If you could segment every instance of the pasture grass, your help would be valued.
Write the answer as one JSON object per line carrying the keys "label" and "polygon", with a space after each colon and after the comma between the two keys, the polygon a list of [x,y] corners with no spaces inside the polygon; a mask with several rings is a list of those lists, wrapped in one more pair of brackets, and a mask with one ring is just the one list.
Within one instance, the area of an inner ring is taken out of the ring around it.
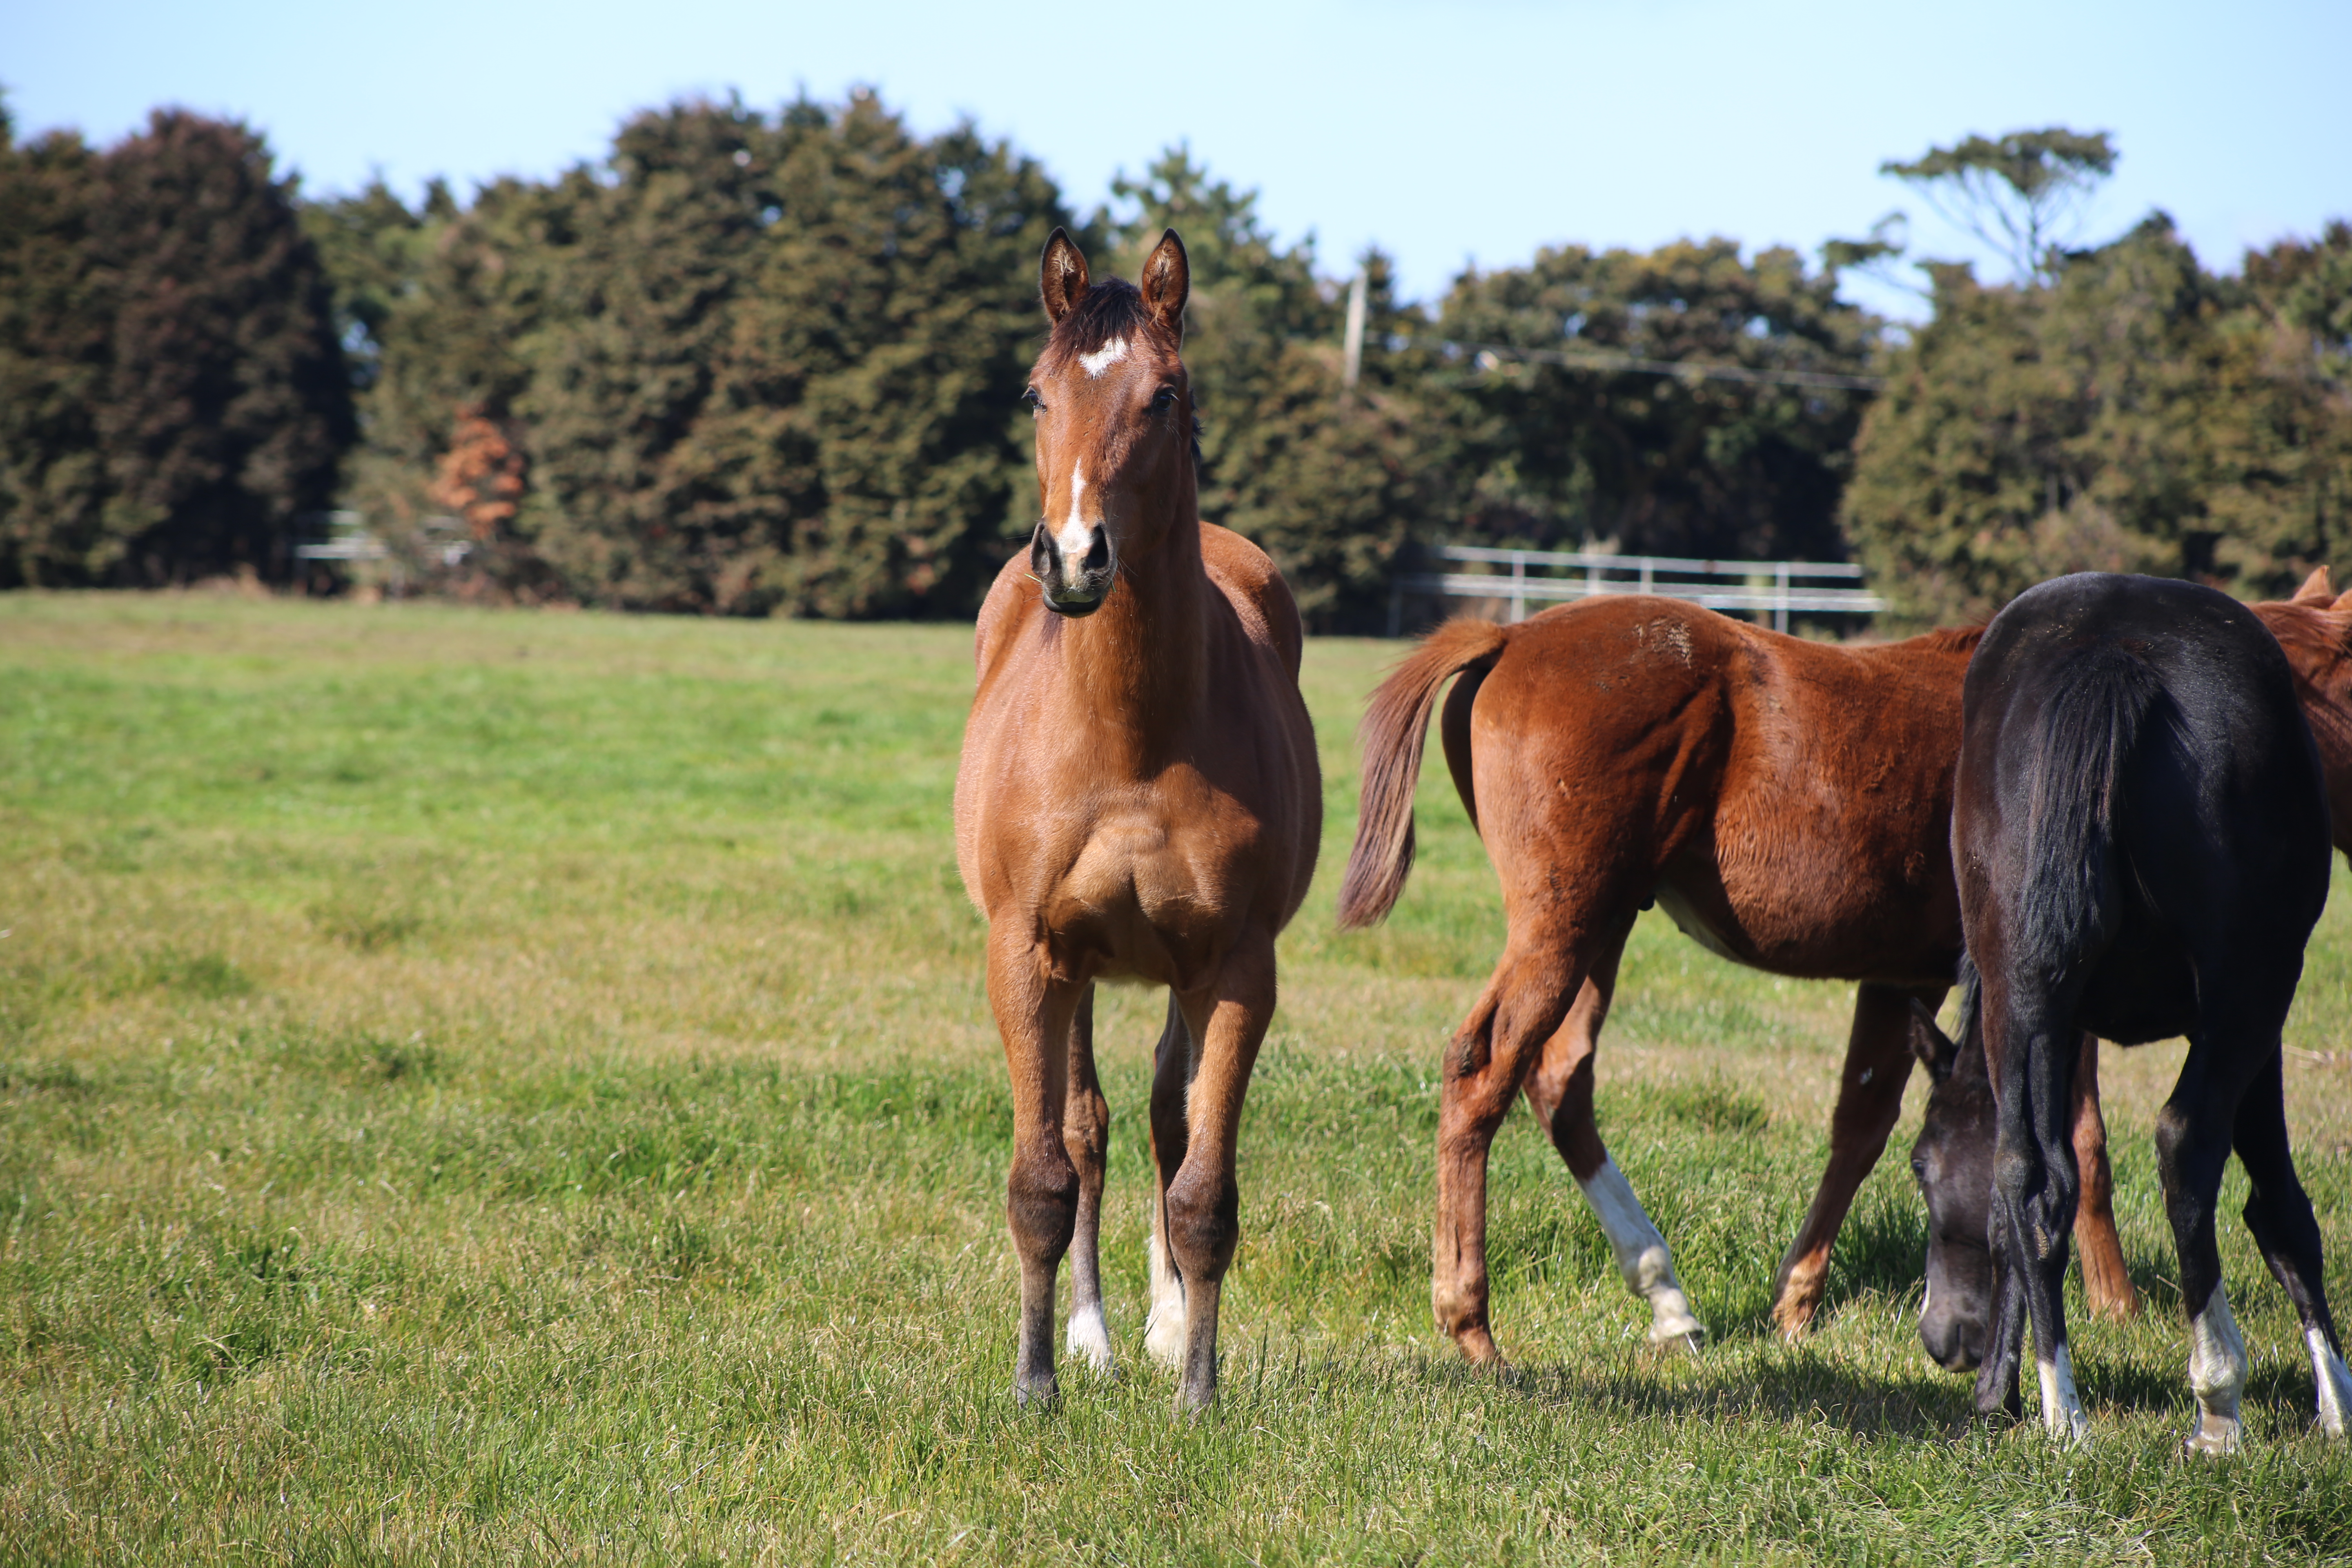
{"label": "pasture grass", "polygon": [[[1925,1224],[1903,1163],[1919,1098],[1840,1240],[1823,1326],[1793,1348],[1768,1331],[1769,1281],[1817,1178],[1851,989],[1739,972],[1646,916],[1630,947],[1600,1070],[1603,1134],[1669,1238],[1712,1342],[1697,1358],[1656,1354],[1572,1184],[1521,1111],[1496,1144],[1492,1235],[1505,1378],[1466,1370],[1428,1323],[1428,1207],[1437,1054],[1493,962],[1501,925],[1484,857],[1438,765],[1423,774],[1420,866],[1387,927],[1342,937],[1330,911],[1354,811],[1353,720],[1394,645],[1322,641],[1307,657],[1330,823],[1317,890],[1284,944],[1284,1005],[1253,1088],[1243,1140],[1244,1244],[1225,1295],[1223,1402],[1198,1424],[1171,1418],[1170,1379],[1140,1359],[1146,1178],[1140,1124],[1158,996],[1108,993],[1097,1026],[1114,1123],[1106,1258],[1118,1381],[1067,1366],[1058,1409],[1022,1413],[1008,1398],[1016,1279],[1001,1212],[1010,1121],[980,973],[982,931],[953,869],[949,801],[969,682],[969,628],[722,623],[225,598],[0,596],[0,1560],[28,1563],[1211,1562],[2309,1560],[2352,1556],[2352,1458],[2312,1434],[2312,1386],[2290,1310],[2234,1221],[2224,1227],[2226,1279],[2256,1363],[2242,1458],[2184,1462],[2186,1343],[2147,1136],[2179,1048],[2107,1055],[2124,1241],[2151,1311],[2126,1327],[2076,1320],[2075,1354],[2097,1441],[2083,1453],[1968,1420],[1969,1384],[1927,1363],[1913,1335]],[[2339,887],[2308,964],[2287,1072],[2300,1166],[2322,1212],[2336,1300],[2352,1304],[2352,905]]]}

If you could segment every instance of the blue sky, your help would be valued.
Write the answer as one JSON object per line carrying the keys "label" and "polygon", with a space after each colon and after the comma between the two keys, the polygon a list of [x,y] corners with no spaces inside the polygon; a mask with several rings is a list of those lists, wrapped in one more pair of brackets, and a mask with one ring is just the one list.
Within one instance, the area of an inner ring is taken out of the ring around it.
{"label": "blue sky", "polygon": [[1844,0],[1801,3],[1329,0],[1308,5],[854,5],[677,0],[667,5],[419,0],[396,7],[227,0],[0,0],[0,76],[21,134],[66,124],[111,141],[163,102],[247,118],[315,193],[356,187],[375,169],[406,191],[436,173],[467,182],[595,158],[628,111],[685,95],[740,92],[755,106],[871,83],[921,130],[969,117],[1042,160],[1077,206],[1102,200],[1110,177],[1182,139],[1219,174],[1261,192],[1261,211],[1286,238],[1315,234],[1323,269],[1339,275],[1367,242],[1395,254],[1409,294],[1433,298],[1465,264],[1509,265],[1554,242],[1648,247],[1682,235],[1728,234],[1753,247],[1858,235],[1893,205],[1911,208],[1918,250],[1954,257],[1972,250],[1875,167],[1964,135],[2058,123],[2116,133],[2124,156],[2084,237],[2105,237],[2156,205],[2170,211],[2210,264],[2352,210],[2352,4],[2338,0],[2247,0],[2238,6],[1985,2],[1931,7]]}

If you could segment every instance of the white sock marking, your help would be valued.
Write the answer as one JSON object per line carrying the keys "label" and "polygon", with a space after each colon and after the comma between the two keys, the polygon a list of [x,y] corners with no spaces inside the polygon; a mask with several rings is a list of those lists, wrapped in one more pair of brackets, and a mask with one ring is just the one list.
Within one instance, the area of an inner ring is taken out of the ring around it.
{"label": "white sock marking", "polygon": [[1097,351],[1078,356],[1080,363],[1090,378],[1099,378],[1109,366],[1122,361],[1128,353],[1129,344],[1123,337],[1112,339]]}
{"label": "white sock marking", "polygon": [[2315,1327],[2306,1331],[2305,1338],[2315,1371],[2319,1424],[2327,1436],[2342,1438],[2347,1436],[2347,1417],[2352,1417],[2352,1370],[2329,1344],[2324,1333]]}
{"label": "white sock marking", "polygon": [[1151,1302],[1146,1324],[1146,1350],[1154,1359],[1171,1369],[1180,1368],[1183,1361],[1186,1335],[1186,1310],[1182,1285],[1165,1252],[1156,1226],[1150,1245]]}
{"label": "white sock marking", "polygon": [[1613,1159],[1607,1157],[1591,1179],[1577,1183],[1609,1241],[1618,1269],[1633,1293],[1650,1302],[1654,1316],[1648,1338],[1654,1343],[1704,1332],[1675,1276],[1667,1245],[1647,1215]]}
{"label": "white sock marking", "polygon": [[2053,1361],[2037,1357],[2036,1368],[2040,1384],[2042,1416],[2046,1431],[2054,1438],[2070,1445],[2084,1445],[2089,1437],[2089,1421],[2076,1388],[2068,1347],[2060,1344]]}
{"label": "white sock marking", "polygon": [[1081,500],[1087,486],[1081,459],[1075,463],[1071,478],[1070,508],[1066,521],[1057,531],[1056,539],[1065,558],[1082,560],[1091,545],[1093,529],[1081,516]]}
{"label": "white sock marking", "polygon": [[1103,1311],[1099,1303],[1091,1303],[1075,1310],[1068,1323],[1067,1339],[1070,1353],[1084,1357],[1096,1373],[1108,1376],[1113,1372],[1113,1356]]}
{"label": "white sock marking", "polygon": [[2200,1406],[2200,1423],[2186,1443],[2190,1451],[2218,1456],[2237,1451],[2241,1436],[2240,1397],[2247,1378],[2248,1363],[2244,1344],[2220,1281],[2206,1303],[2192,1321],[2189,1383]]}

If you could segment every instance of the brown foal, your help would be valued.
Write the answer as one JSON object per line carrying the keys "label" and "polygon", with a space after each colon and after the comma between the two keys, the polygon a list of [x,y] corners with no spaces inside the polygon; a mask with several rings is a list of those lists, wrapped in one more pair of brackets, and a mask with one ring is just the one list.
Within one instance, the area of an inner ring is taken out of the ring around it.
{"label": "brown foal", "polygon": [[1167,985],[1171,1002],[1157,1052],[1149,1120],[1155,1173],[1149,1352],[1178,1370],[1178,1406],[1199,1410],[1214,1398],[1219,1289],[1239,1237],[1234,1137],[1252,1067],[1276,1003],[1276,939],[1307,893],[1319,841],[1321,796],[1312,730],[1297,687],[1302,626],[1287,586],[1260,550],[1198,517],[1192,399],[1179,353],[1189,276],[1183,245],[1170,230],[1144,263],[1139,288],[1114,279],[1092,284],[1080,250],[1057,228],[1042,258],[1042,294],[1053,329],[1029,384],[1043,513],[1027,554],[1006,564],[979,616],[976,689],[956,789],[958,860],[967,889],[989,921],[987,987],[1008,1060],[1015,1116],[1007,1214],[1023,1275],[1014,1394],[1023,1401],[1055,1394],[1055,1289],[1062,1255],[1074,1257],[1070,1349],[1108,1373],[1113,1357],[1101,1302],[1097,1253],[1108,1118],[1093,1062],[1092,998],[1098,979]]}
{"label": "brown foal", "polygon": [[[1908,1041],[1911,1000],[1935,1007],[1948,990],[1962,942],[1948,838],[1963,675],[1981,631],[1948,630],[1878,647],[1839,648],[1778,635],[1671,600],[1627,595],[1551,611],[1512,627],[1463,618],[1435,631],[1375,692],[1362,727],[1364,777],[1359,828],[1339,903],[1342,926],[1364,927],[1389,912],[1412,864],[1413,787],[1438,690],[1458,674],[1440,724],[1449,770],[1501,880],[1508,929],[1502,960],[1445,1055],[1439,1132],[1432,1299],[1438,1323],[1473,1361],[1494,1360],[1485,1240],[1486,1151],[1515,1095],[1523,1091],[1601,1220],[1628,1285],[1652,1304],[1654,1341],[1698,1332],[1665,1245],[1602,1145],[1593,1121],[1592,1057],[1634,915],[1655,900],[1685,933],[1721,956],[1779,974],[1861,981],[1819,1190],[1776,1279],[1773,1317],[1785,1334],[1801,1333],[1822,1300],[1833,1238],[1895,1126],[1912,1061]],[[2322,568],[2292,600],[2253,606],[2286,648],[2327,773],[2339,846],[2352,847],[2352,593],[2340,609]],[[2083,1177],[2078,1237],[2092,1309],[2119,1316],[2137,1309],[2115,1229],[2095,1079],[2096,1040],[2084,1042],[2074,1136]]]}

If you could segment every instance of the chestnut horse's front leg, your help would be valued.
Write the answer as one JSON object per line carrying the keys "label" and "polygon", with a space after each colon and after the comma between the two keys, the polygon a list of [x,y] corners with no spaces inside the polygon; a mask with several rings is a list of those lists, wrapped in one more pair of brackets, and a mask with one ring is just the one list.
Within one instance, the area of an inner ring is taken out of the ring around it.
{"label": "chestnut horse's front leg", "polygon": [[1275,949],[1272,932],[1253,931],[1226,955],[1212,987],[1178,998],[1191,1038],[1196,1042],[1185,1106],[1181,1160],[1162,1195],[1167,1255],[1182,1293],[1184,1337],[1177,1393],[1179,1409],[1198,1412],[1214,1401],[1217,1381],[1216,1345],[1221,1287],[1238,1241],[1237,1131],[1249,1078],[1276,1000]]}
{"label": "chestnut horse's front leg", "polygon": [[2113,1209],[2113,1184],[2098,1087],[2098,1037],[2085,1033],[2075,1074],[2073,1142],[2081,1184],[2075,1233],[2088,1307],[2095,1316],[2124,1321],[2137,1315],[2141,1303],[2124,1260]]}
{"label": "chestnut horse's front leg", "polygon": [[1097,1373],[1108,1376],[1115,1367],[1103,1305],[1099,1268],[1099,1234],[1108,1150],[1109,1112],[1096,1073],[1092,1034],[1094,987],[1090,983],[1081,993],[1069,1034],[1067,1089],[1062,1133],[1065,1149],[1076,1172],[1079,1186],[1070,1258],[1073,1279],[1073,1300],[1067,1332],[1070,1353],[1083,1356]]}
{"label": "chestnut horse's front leg", "polygon": [[1014,1152],[1008,1181],[1007,1217],[1021,1267],[1022,1298],[1014,1384],[1016,1401],[1050,1400],[1057,1394],[1054,1334],[1055,1277],[1073,1237],[1080,1200],[1080,1179],[1064,1143],[1064,1122],[1069,1079],[1069,1044],[1084,987],[1048,980],[1043,956],[1031,942],[1025,922],[1005,919],[992,925],[988,976],[990,999],[1003,1041],[1013,1094]]}
{"label": "chestnut horse's front leg", "polygon": [[1912,988],[1866,982],[1860,985],[1832,1121],[1830,1158],[1805,1220],[1778,1269],[1774,1289],[1773,1319],[1783,1335],[1794,1339],[1811,1323],[1825,1291],[1832,1248],[1856,1193],[1882,1154],[1900,1114],[1903,1092],[1914,1063],[1909,1046],[1912,1000],[1916,998],[1933,1011],[1949,987],[1939,985]]}

